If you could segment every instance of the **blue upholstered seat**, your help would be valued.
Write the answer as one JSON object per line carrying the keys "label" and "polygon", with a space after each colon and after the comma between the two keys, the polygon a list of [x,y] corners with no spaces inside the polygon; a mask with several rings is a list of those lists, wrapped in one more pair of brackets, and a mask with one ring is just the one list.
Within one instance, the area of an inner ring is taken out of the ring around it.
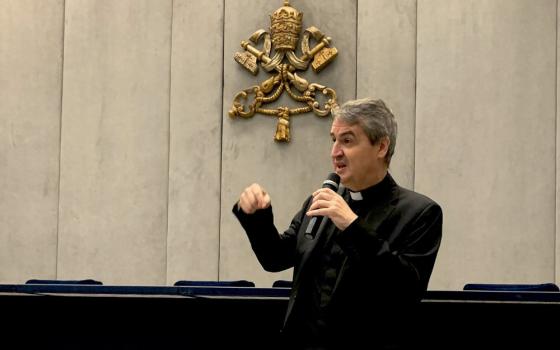
{"label": "blue upholstered seat", "polygon": [[478,283],[471,283],[469,284],[465,284],[463,290],[476,291],[509,291],[524,292],[528,291],[549,292],[556,292],[560,291],[559,287],[553,283],[531,284],[500,284]]}
{"label": "blue upholstered seat", "polygon": [[249,281],[245,280],[223,281],[215,281],[193,280],[180,280],[176,282],[175,281],[174,286],[207,286],[236,287],[255,287],[254,282]]}
{"label": "blue upholstered seat", "polygon": [[89,285],[100,285],[104,284],[102,282],[91,279],[77,280],[60,280],[38,279],[30,279],[25,282],[25,284],[68,284]]}

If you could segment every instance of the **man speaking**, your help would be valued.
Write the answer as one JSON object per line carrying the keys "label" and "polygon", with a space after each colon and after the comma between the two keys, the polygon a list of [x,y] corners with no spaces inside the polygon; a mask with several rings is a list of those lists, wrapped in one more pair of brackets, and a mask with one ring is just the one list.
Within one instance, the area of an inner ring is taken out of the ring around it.
{"label": "man speaking", "polygon": [[417,306],[427,288],[440,244],[442,232],[442,211],[439,205],[426,196],[400,187],[387,171],[396,145],[397,124],[393,115],[383,101],[368,98],[347,102],[333,111],[334,118],[331,129],[333,143],[331,154],[335,175],[331,176],[306,200],[286,231],[280,234],[274,225],[270,195],[258,184],[253,184],[243,191],[233,211],[248,235],[252,248],[264,269],[271,272],[277,272],[293,267],[293,285],[282,331],[288,349],[397,349],[414,347],[414,335],[422,316],[417,313]]}

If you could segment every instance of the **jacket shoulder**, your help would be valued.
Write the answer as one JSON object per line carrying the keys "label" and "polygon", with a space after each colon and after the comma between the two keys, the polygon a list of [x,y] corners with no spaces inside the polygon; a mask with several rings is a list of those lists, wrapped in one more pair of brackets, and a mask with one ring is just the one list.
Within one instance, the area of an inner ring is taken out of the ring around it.
{"label": "jacket shoulder", "polygon": [[398,204],[407,207],[411,207],[416,208],[420,210],[430,208],[441,211],[441,206],[435,201],[426,195],[397,185],[397,194]]}

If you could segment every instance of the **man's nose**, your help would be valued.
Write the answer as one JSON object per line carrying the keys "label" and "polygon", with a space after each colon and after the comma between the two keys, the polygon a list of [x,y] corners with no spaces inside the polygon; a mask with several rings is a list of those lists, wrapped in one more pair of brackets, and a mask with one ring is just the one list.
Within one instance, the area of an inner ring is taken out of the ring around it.
{"label": "man's nose", "polygon": [[331,157],[333,158],[337,158],[342,156],[343,154],[341,147],[340,148],[338,144],[336,141],[333,145],[331,152]]}

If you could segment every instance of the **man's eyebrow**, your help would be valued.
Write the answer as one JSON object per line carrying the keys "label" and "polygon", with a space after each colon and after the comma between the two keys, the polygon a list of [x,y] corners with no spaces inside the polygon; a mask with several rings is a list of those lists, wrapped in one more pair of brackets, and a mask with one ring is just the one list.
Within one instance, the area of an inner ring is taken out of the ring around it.
{"label": "man's eyebrow", "polygon": [[[351,136],[355,136],[355,134],[352,130],[348,130],[343,132],[338,135],[339,138],[349,135]],[[333,134],[332,132],[330,133],[331,137],[335,138],[334,132]]]}

